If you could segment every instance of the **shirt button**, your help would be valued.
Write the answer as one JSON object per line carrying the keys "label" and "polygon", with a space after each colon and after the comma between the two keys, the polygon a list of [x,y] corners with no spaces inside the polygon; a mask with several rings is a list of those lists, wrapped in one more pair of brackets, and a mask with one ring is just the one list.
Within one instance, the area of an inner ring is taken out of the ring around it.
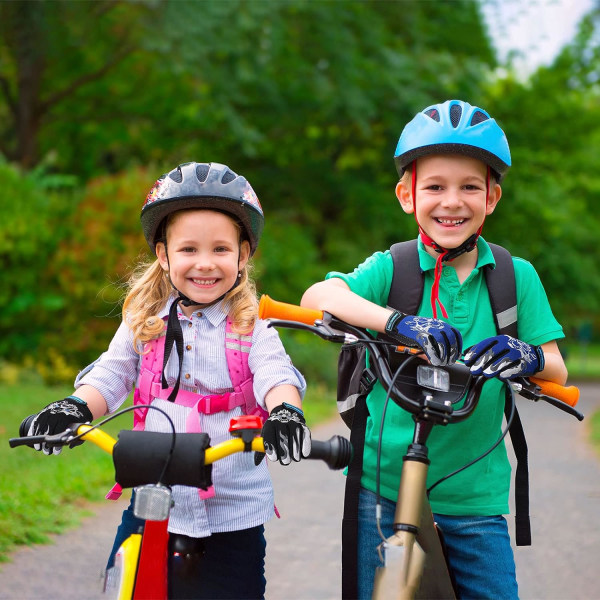
{"label": "shirt button", "polygon": [[200,311],[196,313],[198,317],[202,317],[202,311],[201,313]]}
{"label": "shirt button", "polygon": [[185,374],[185,379],[190,379],[191,375],[188,373]]}
{"label": "shirt button", "polygon": [[188,324],[188,328],[191,328],[193,325],[190,321]]}
{"label": "shirt button", "polygon": [[188,350],[188,351],[192,349],[192,346],[188,344],[187,346],[186,344],[186,350]]}

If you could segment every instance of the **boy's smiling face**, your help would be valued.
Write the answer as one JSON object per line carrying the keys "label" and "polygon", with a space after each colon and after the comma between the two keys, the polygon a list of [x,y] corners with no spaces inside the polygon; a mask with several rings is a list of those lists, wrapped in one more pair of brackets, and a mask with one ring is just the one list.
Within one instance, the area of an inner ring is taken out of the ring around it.
{"label": "boy's smiling face", "polygon": [[416,203],[412,196],[410,172],[396,186],[396,194],[404,211],[409,214],[414,213],[419,226],[441,247],[449,249],[456,248],[478,231],[487,216],[493,212],[501,196],[501,188],[491,176],[489,194],[486,200],[487,166],[480,160],[457,154],[425,156],[417,160],[416,195]]}

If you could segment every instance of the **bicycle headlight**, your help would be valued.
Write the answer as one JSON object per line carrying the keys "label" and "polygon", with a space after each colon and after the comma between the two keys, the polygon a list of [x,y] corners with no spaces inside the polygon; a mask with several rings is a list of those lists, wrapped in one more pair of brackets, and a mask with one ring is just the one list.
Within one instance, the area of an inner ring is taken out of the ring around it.
{"label": "bicycle headlight", "polygon": [[448,372],[444,369],[427,365],[419,365],[417,368],[417,382],[419,386],[434,390],[446,392],[450,391],[450,377]]}

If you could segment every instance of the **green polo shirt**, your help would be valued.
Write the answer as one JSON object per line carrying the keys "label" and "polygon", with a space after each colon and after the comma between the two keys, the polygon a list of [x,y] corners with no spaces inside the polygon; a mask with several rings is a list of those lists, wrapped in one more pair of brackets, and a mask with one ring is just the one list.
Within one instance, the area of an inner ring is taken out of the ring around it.
{"label": "green polo shirt", "polygon": [[[429,455],[431,462],[428,479],[428,486],[486,452],[500,438],[505,404],[504,384],[494,379],[485,383],[479,404],[471,417],[460,423],[435,427],[429,438]],[[449,515],[492,515],[508,513],[508,502],[511,468],[503,442],[493,452],[461,473],[448,479],[432,490],[430,500],[434,512]],[[448,321],[462,333],[464,348],[497,334],[484,275],[484,265],[496,265],[492,253],[487,243],[480,237],[477,244],[478,258],[476,267],[461,285],[451,263],[443,267],[438,296],[448,313]],[[527,343],[538,345],[564,337],[562,328],[553,315],[544,288],[533,266],[525,260],[513,257],[516,280],[519,338]],[[412,440],[414,422],[411,415],[390,401],[386,410],[380,463],[381,495],[396,502],[402,464],[402,458]],[[393,275],[393,261],[389,251],[375,253],[348,275],[332,271],[326,278],[336,277],[345,281],[353,292],[381,306],[386,306]],[[366,400],[370,413],[366,429],[362,485],[375,492],[377,450],[385,392],[378,382]],[[427,253],[420,240],[418,246],[420,266],[424,274],[424,293],[418,315],[432,317],[430,294],[434,278],[435,259]]]}

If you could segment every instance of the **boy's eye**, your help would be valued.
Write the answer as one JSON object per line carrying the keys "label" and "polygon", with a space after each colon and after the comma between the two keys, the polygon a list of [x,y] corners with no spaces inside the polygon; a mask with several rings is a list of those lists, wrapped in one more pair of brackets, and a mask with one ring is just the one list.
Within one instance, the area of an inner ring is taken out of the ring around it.
{"label": "boy's eye", "polygon": [[442,186],[438,184],[432,184],[427,187],[427,189],[434,191],[438,191],[442,189]]}

